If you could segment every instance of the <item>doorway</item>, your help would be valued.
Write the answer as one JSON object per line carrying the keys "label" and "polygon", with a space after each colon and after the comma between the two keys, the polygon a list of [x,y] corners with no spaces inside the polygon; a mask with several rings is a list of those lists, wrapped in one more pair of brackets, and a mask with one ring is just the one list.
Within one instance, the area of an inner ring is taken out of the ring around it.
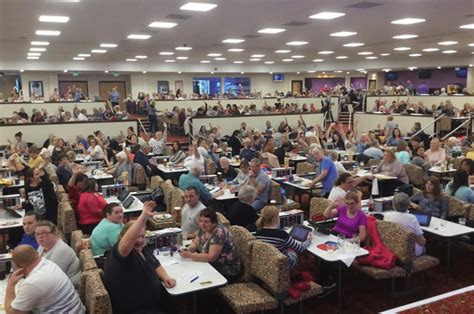
{"label": "doorway", "polygon": [[100,99],[104,100],[108,99],[108,95],[115,86],[120,95],[120,104],[121,110],[124,110],[125,108],[123,101],[127,96],[126,83],[125,81],[99,81],[99,93]]}
{"label": "doorway", "polygon": [[293,95],[295,94],[300,95],[302,91],[303,83],[303,81],[301,80],[292,80],[291,83],[291,90]]}

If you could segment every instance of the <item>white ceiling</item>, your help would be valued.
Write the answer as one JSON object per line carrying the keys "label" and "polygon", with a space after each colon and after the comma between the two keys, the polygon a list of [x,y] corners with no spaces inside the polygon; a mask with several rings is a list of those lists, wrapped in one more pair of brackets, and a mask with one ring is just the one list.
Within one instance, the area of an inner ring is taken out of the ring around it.
{"label": "white ceiling", "polygon": [[[0,69],[60,70],[65,68],[82,70],[170,71],[174,70],[204,72],[217,68],[223,71],[236,71],[261,72],[275,70],[289,70],[330,69],[353,70],[357,68],[403,68],[409,66],[429,67],[439,65],[466,65],[474,62],[474,48],[467,45],[474,42],[474,30],[460,29],[460,25],[474,23],[474,0],[369,0],[383,4],[366,9],[348,7],[361,1],[354,0],[205,0],[218,5],[217,9],[207,12],[180,11],[179,7],[188,1],[182,0],[82,0],[78,3],[60,3],[66,0],[0,0]],[[51,43],[38,61],[25,60],[32,40],[45,40]],[[85,61],[71,61],[78,53],[89,53],[103,42],[119,44],[117,48],[109,48],[106,54],[94,54]],[[322,11],[333,11],[347,13],[344,17],[331,20],[314,20],[307,17]],[[68,24],[39,23],[39,15],[63,15],[71,17]],[[390,21],[405,17],[425,18],[426,22],[407,26],[390,24]],[[147,25],[155,20],[177,22],[177,27],[170,29],[151,29]],[[35,36],[36,29],[61,30],[61,35],[57,37]],[[133,33],[147,33],[153,36],[148,41],[127,40],[127,35]],[[286,28],[285,32],[273,35],[259,34],[258,30],[267,27]],[[339,31],[356,31],[357,35],[344,38],[332,37],[328,35]],[[239,44],[222,44],[225,38],[244,38],[246,42]],[[391,37],[401,34],[417,34],[418,38],[407,40],[398,40]],[[372,51],[378,60],[367,60],[357,52]],[[207,57],[207,53],[222,53],[226,61],[214,61],[212,57]],[[286,46],[285,42],[300,40],[310,42],[303,46]],[[137,55],[148,55],[147,59],[132,63],[124,61]],[[347,48],[342,45],[351,42],[363,42],[366,46],[355,48]],[[178,60],[172,64],[163,63],[165,59],[173,59],[178,56],[189,56],[189,60]],[[254,62],[248,61],[252,54],[266,54],[262,61]],[[166,18],[171,14],[182,14],[191,16],[184,20]],[[194,48],[190,51],[176,52],[174,48],[185,44]],[[458,41],[454,46],[441,46],[436,43],[447,40]],[[296,59],[292,62],[281,62],[293,55],[305,55],[304,59]],[[402,52],[393,51],[398,46],[409,46],[411,50]],[[226,52],[230,48],[244,48],[246,52],[238,53]],[[320,50],[335,50],[333,55],[317,55]],[[422,48],[439,47],[439,52],[422,52]],[[292,54],[275,54],[277,49],[290,49]],[[159,56],[160,51],[174,51],[175,56]],[[309,23],[302,26],[286,26],[293,21]],[[440,52],[449,49],[457,50],[456,54],[447,55]],[[409,53],[423,53],[422,57],[409,57]],[[325,62],[315,63],[311,60],[322,58]],[[211,64],[201,64],[200,60],[211,60]],[[335,59],[339,55],[349,56],[343,60]],[[275,61],[274,65],[266,65],[263,61]],[[245,64],[233,64],[239,59]],[[383,58],[380,53],[391,53]]]}

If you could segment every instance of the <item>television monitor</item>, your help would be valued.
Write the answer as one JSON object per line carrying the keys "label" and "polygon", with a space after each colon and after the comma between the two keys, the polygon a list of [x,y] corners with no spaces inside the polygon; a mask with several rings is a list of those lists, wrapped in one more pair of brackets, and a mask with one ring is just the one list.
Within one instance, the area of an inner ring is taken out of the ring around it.
{"label": "television monitor", "polygon": [[398,73],[396,72],[387,72],[386,75],[386,80],[389,81],[396,81],[398,78]]}
{"label": "television monitor", "polygon": [[273,82],[284,82],[285,76],[284,78],[284,74],[280,73],[277,73],[273,74]]}
{"label": "television monitor", "polygon": [[431,77],[431,70],[420,70],[418,74],[419,79],[430,79]]}
{"label": "television monitor", "polygon": [[467,76],[467,67],[456,67],[456,69],[455,67],[456,77],[461,78],[466,78]]}

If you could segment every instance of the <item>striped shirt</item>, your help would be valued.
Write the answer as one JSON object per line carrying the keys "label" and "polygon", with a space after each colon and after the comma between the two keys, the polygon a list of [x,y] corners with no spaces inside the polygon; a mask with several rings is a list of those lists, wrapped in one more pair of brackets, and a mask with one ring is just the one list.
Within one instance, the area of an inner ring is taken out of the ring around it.
{"label": "striped shirt", "polygon": [[308,248],[312,241],[308,240],[301,243],[292,238],[288,233],[283,230],[279,229],[274,229],[262,228],[256,232],[256,238],[272,245],[276,248],[282,253],[288,257],[288,264],[290,268],[295,268],[298,264],[298,258],[297,254],[302,253]]}

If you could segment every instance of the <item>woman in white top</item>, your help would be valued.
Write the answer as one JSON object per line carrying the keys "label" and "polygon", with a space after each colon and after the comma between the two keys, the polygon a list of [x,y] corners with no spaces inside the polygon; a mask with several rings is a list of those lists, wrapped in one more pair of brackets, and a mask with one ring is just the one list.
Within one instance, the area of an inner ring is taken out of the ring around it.
{"label": "woman in white top", "polygon": [[88,155],[93,159],[104,159],[104,152],[101,146],[97,144],[97,142],[95,138],[94,137],[90,137],[88,141],[89,143],[89,148],[86,150],[84,150],[84,154]]}
{"label": "woman in white top", "polygon": [[345,173],[341,173],[335,182],[334,186],[331,191],[328,197],[328,200],[334,203],[343,203],[345,197],[348,192],[354,189],[354,187],[361,183],[365,179],[362,177],[355,179],[350,173],[346,172]]}
{"label": "woman in white top", "polygon": [[446,155],[445,151],[441,146],[439,139],[435,138],[433,138],[430,143],[430,149],[428,149],[425,153],[425,158],[431,166],[436,166],[441,165],[445,160],[446,162]]}

